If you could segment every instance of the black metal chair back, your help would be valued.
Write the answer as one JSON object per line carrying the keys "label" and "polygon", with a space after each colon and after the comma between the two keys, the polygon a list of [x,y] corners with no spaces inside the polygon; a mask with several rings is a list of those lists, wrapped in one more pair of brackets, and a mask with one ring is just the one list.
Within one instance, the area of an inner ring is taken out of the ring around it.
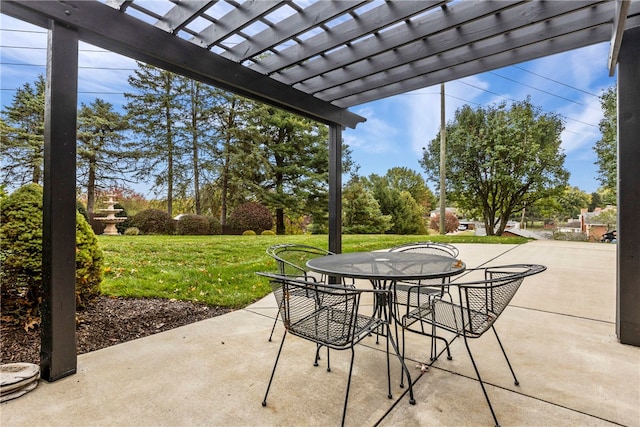
{"label": "black metal chair back", "polygon": [[[306,263],[308,260],[322,256],[333,255],[333,252],[320,248],[308,245],[298,244],[280,244],[267,247],[266,253],[276,261],[279,274],[295,278],[301,278],[305,280],[319,281],[323,282],[327,279],[324,275],[316,274],[307,270]],[[268,341],[272,341],[273,334],[278,320],[276,316]],[[316,353],[316,364],[320,354]]]}
{"label": "black metal chair back", "polygon": [[459,250],[454,246],[450,244],[441,242],[433,242],[429,241],[427,242],[417,242],[404,244],[390,248],[389,252],[403,252],[408,251],[420,253],[451,256],[452,258],[456,258],[459,254]]}
{"label": "black metal chair back", "polygon": [[[257,273],[269,278],[275,296],[278,302],[280,316],[285,326],[285,331],[262,404],[266,407],[266,401],[280,356],[287,332],[325,347],[337,350],[351,350],[352,353],[342,418],[342,425],[344,425],[351,381],[356,344],[371,334],[383,331],[387,341],[386,352],[387,362],[388,396],[392,398],[391,391],[389,364],[389,343],[391,343],[395,353],[409,379],[410,403],[415,404],[409,371],[400,355],[396,344],[389,332],[389,312],[391,300],[391,290],[375,289],[360,289],[297,279],[286,276],[263,273]],[[364,294],[373,295],[373,300],[386,306],[380,315],[369,316],[358,312]]]}
{"label": "black metal chair back", "polygon": [[[406,321],[409,318],[405,317],[408,312],[414,310],[418,310],[430,301],[430,299],[438,296],[441,297],[448,295],[448,287],[442,285],[448,283],[451,278],[445,278],[398,281],[394,283],[394,297],[396,301],[396,318],[402,318]],[[407,252],[418,253],[428,255],[438,255],[456,258],[459,254],[459,250],[454,246],[447,243],[426,241],[428,242],[416,242],[399,245],[388,250],[391,252]],[[436,357],[437,347],[432,339],[431,346],[431,361]],[[422,329],[420,334],[427,334],[426,330]],[[404,339],[402,352],[404,357]],[[446,350],[449,352],[448,345]],[[450,352],[448,356],[450,359]]]}
{"label": "black metal chair back", "polygon": [[297,244],[281,244],[270,246],[267,250],[267,254],[276,260],[278,267],[278,272],[283,275],[315,280],[314,276],[307,271],[306,264],[307,261],[314,258],[333,254],[332,252],[319,248],[307,245]]}
{"label": "black metal chair back", "polygon": [[[485,388],[467,340],[471,338],[478,338],[491,328],[495,335],[516,384],[519,384],[517,378],[495,329],[494,325],[514,296],[526,277],[546,271],[546,267],[541,265],[521,264],[490,267],[468,270],[470,272],[482,272],[485,279],[463,283],[453,282],[447,286],[458,288],[457,298],[450,300],[439,298],[431,298],[429,302],[418,307],[412,307],[406,311],[399,322],[403,329],[403,340],[405,330],[429,336],[439,339],[445,338],[435,335],[438,328],[455,334],[454,339],[459,336],[463,337],[466,347],[496,425],[498,421]],[[408,293],[419,292],[419,285],[408,290]]]}

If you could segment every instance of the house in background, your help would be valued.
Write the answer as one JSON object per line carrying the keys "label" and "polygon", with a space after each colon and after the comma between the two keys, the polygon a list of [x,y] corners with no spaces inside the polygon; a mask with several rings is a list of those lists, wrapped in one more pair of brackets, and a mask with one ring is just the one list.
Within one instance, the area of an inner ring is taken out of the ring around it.
{"label": "house in background", "polygon": [[616,227],[616,222],[617,208],[614,206],[608,205],[604,208],[595,208],[593,212],[588,212],[586,208],[581,209],[581,212],[579,216],[580,230],[587,235],[588,240],[593,241],[601,241],[604,234]]}

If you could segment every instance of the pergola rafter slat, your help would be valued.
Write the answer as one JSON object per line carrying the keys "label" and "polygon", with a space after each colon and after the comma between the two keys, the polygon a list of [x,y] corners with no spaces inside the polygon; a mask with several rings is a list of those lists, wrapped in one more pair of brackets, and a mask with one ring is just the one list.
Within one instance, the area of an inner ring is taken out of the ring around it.
{"label": "pergola rafter slat", "polygon": [[[332,94],[348,95],[352,93],[349,89],[349,84],[362,90],[379,87],[383,79],[389,84],[395,81],[386,80],[392,75],[398,74],[402,80],[408,75],[425,74],[449,66],[448,58],[454,56],[455,63],[480,60],[503,51],[525,46],[539,41],[543,37],[549,39],[578,30],[602,24],[609,18],[605,8],[597,5],[590,5],[585,9],[577,10],[575,2],[555,2],[534,14],[529,10],[514,9],[506,10],[499,15],[488,15],[482,19],[471,22],[461,28],[452,28],[395,49],[370,57],[363,61],[346,66],[302,82],[294,86],[304,91],[317,94],[324,99],[336,99]],[[561,14],[568,11],[574,12],[569,15]],[[379,76],[373,82],[371,76]],[[488,44],[493,49],[485,49]],[[369,70],[376,70],[375,74]]]}

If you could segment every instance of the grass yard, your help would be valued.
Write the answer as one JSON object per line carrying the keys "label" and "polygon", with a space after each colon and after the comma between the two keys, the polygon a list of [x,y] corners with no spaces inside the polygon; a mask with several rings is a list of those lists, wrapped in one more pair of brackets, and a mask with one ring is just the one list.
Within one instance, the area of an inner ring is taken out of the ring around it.
{"label": "grass yard", "polygon": [[[327,235],[245,236],[97,236],[104,254],[105,273],[101,288],[102,294],[123,297],[154,297],[202,302],[212,305],[234,308],[242,308],[272,291],[266,280],[256,275],[256,271],[275,271],[277,265],[265,252],[268,246],[281,243],[298,243],[327,248],[328,240]],[[343,252],[364,251],[388,248],[398,244],[420,241],[443,241],[451,243],[499,243],[512,244],[525,243],[527,239],[510,237],[478,237],[466,235],[453,236],[377,235],[343,235]]]}

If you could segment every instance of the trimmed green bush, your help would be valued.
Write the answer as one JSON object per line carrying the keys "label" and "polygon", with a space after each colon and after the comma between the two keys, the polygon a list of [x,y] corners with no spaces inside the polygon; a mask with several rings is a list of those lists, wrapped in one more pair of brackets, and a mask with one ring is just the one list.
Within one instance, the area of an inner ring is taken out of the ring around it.
{"label": "trimmed green bush", "polygon": [[[41,187],[36,184],[29,184],[17,190],[4,201],[0,217],[0,260],[2,267],[0,278],[2,293],[2,314],[12,317],[16,322],[31,322],[39,316],[38,307],[42,289],[42,218],[43,192]],[[102,252],[99,247],[97,239],[83,215],[76,211],[76,302],[78,308],[83,308],[87,302],[98,295],[103,272],[102,263]]]}
{"label": "trimmed green bush", "polygon": [[144,234],[175,234],[175,220],[165,211],[157,209],[146,209],[135,215],[131,220],[131,226],[136,227]]}
{"label": "trimmed green bush", "polygon": [[571,241],[580,241],[585,242],[589,240],[586,233],[580,232],[566,232],[554,231],[553,236],[554,240]]}
{"label": "trimmed green bush", "polygon": [[251,230],[247,230],[243,232],[242,235],[245,236],[257,235],[257,233],[255,231]]}
{"label": "trimmed green bush", "polygon": [[266,230],[262,232],[261,235],[267,235],[271,236],[275,235],[275,232],[271,230]]}
{"label": "trimmed green bush", "polygon": [[89,224],[80,213],[76,214],[76,304],[78,308],[84,308],[88,302],[100,294],[100,286],[103,276],[103,255],[98,243],[97,237],[93,232]]}
{"label": "trimmed green bush", "polygon": [[257,202],[246,202],[235,209],[230,216],[228,221],[230,226],[237,230],[252,230],[257,234],[258,234],[265,230],[270,230],[273,226],[273,218],[268,208]]}
{"label": "trimmed green bush", "polygon": [[206,216],[198,215],[188,214],[181,216],[176,225],[176,233],[179,235],[209,235],[209,220]]}
{"label": "trimmed green bush", "polygon": [[136,227],[130,227],[125,230],[124,235],[138,235],[140,234],[140,230]]}

